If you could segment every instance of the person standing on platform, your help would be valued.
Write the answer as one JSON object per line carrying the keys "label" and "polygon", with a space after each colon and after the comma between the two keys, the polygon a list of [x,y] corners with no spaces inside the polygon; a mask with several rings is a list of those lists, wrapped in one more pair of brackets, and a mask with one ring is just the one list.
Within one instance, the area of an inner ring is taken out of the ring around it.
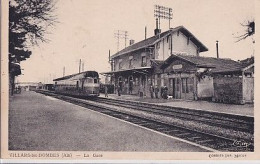
{"label": "person standing on platform", "polygon": [[144,90],[142,85],[140,85],[140,89],[139,90],[141,99],[142,97],[143,99],[143,94]]}
{"label": "person standing on platform", "polygon": [[155,87],[155,98],[158,99],[159,97],[158,98],[159,90],[159,89],[157,85]]}
{"label": "person standing on platform", "polygon": [[116,86],[116,90],[118,94],[118,96],[122,95],[120,93],[120,88],[117,84]]}
{"label": "person standing on platform", "polygon": [[164,86],[162,89],[162,98],[167,99],[168,97],[168,90],[167,86]]}
{"label": "person standing on platform", "polygon": [[123,89],[123,82],[121,81],[119,81],[119,87],[118,92],[119,96],[121,96]]}
{"label": "person standing on platform", "polygon": [[133,83],[134,82],[130,81],[129,86],[129,94],[132,94],[133,87]]}
{"label": "person standing on platform", "polygon": [[109,86],[105,85],[105,97],[108,97],[108,87]]}
{"label": "person standing on platform", "polygon": [[154,88],[152,84],[151,83],[150,90],[151,97],[153,100],[154,96]]}
{"label": "person standing on platform", "polygon": [[121,87],[119,85],[118,90],[118,96],[121,96]]}

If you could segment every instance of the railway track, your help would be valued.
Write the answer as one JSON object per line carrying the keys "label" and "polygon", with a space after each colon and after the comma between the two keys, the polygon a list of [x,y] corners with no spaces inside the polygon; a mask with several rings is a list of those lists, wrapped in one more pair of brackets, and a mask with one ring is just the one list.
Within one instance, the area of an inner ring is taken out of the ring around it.
{"label": "railway track", "polygon": [[226,128],[239,131],[253,133],[254,131],[254,118],[252,117],[241,116],[221,113],[211,112],[196,110],[191,110],[183,108],[172,107],[159,105],[140,102],[121,100],[111,99],[98,97],[92,100],[98,102],[122,107],[129,108],[152,113],[177,118],[184,120],[191,120],[200,122],[205,123],[212,126],[217,126],[222,128]]}
{"label": "railway track", "polygon": [[119,119],[124,120],[128,122],[160,132],[168,135],[184,139],[191,142],[196,143],[200,145],[205,146],[217,151],[226,151],[241,152],[254,151],[253,143],[247,142],[245,146],[236,144],[233,139],[227,138],[220,136],[207,133],[195,130],[196,129],[187,128],[170,124],[165,122],[150,119],[125,112],[116,110],[116,107],[107,106],[104,102],[96,102],[92,100],[85,100],[71,97],[63,95],[59,95],[49,92],[45,92],[41,91],[40,93],[50,96],[87,108]]}

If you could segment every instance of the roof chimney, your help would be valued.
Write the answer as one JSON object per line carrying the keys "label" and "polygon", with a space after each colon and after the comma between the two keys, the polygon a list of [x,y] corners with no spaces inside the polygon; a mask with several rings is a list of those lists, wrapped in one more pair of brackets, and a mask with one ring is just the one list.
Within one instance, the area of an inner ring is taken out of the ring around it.
{"label": "roof chimney", "polygon": [[218,45],[218,39],[216,42],[216,46],[217,58],[219,58]]}
{"label": "roof chimney", "polygon": [[135,41],[132,39],[130,41],[129,39],[130,46],[134,44]]}
{"label": "roof chimney", "polygon": [[111,61],[110,50],[109,48],[109,63]]}
{"label": "roof chimney", "polygon": [[157,35],[161,33],[161,31],[162,30],[158,29],[158,18],[156,18],[156,29],[154,30],[154,34]]}
{"label": "roof chimney", "polygon": [[145,40],[147,37],[147,27],[145,25]]}

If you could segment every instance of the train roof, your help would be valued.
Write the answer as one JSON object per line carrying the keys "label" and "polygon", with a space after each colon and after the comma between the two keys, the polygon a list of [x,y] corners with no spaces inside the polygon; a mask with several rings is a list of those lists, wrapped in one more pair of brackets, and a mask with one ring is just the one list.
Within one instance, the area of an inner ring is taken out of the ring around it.
{"label": "train roof", "polygon": [[55,81],[65,80],[69,79],[78,78],[93,77],[97,77],[99,76],[98,73],[99,72],[94,71],[87,71],[83,72],[75,74],[69,75],[59,78],[52,80]]}

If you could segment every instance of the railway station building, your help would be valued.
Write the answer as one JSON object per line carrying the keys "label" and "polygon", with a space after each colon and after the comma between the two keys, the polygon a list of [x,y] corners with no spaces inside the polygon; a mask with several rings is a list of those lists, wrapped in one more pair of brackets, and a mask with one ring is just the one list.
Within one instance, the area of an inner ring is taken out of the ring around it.
{"label": "railway station building", "polygon": [[[192,33],[182,26],[176,27],[161,33],[157,27],[154,31],[155,35],[151,37],[131,45],[111,56],[111,71],[103,73],[111,77],[111,84],[115,84],[116,92],[120,89],[122,94],[133,94],[138,95],[141,91],[147,97],[151,97],[151,89],[158,88],[159,90],[159,95],[161,95],[163,88],[167,87],[167,94],[175,99],[201,100],[200,99],[218,100],[215,95],[215,91],[219,87],[218,82],[213,83],[216,78],[229,76],[234,77],[242,77],[245,72],[242,67],[242,64],[236,61],[229,59],[224,59],[209,57],[201,57],[199,53],[208,51],[208,48],[197,39]],[[239,101],[243,99],[240,94]],[[249,66],[247,70],[252,69]],[[252,70],[250,74],[252,75]]]}
{"label": "railway station building", "polygon": [[103,74],[111,75],[111,83],[115,85],[117,89],[121,88],[123,94],[139,94],[140,90],[144,92],[144,96],[150,96],[150,86],[158,86],[161,93],[161,88],[166,84],[165,77],[161,70],[158,66],[161,64],[174,53],[184,53],[193,56],[199,56],[199,52],[203,52],[208,50],[206,46],[201,43],[196,37],[183,26],[179,26],[171,29],[161,33],[157,27],[154,31],[155,35],[139,42],[131,45],[111,56],[111,71]]}

